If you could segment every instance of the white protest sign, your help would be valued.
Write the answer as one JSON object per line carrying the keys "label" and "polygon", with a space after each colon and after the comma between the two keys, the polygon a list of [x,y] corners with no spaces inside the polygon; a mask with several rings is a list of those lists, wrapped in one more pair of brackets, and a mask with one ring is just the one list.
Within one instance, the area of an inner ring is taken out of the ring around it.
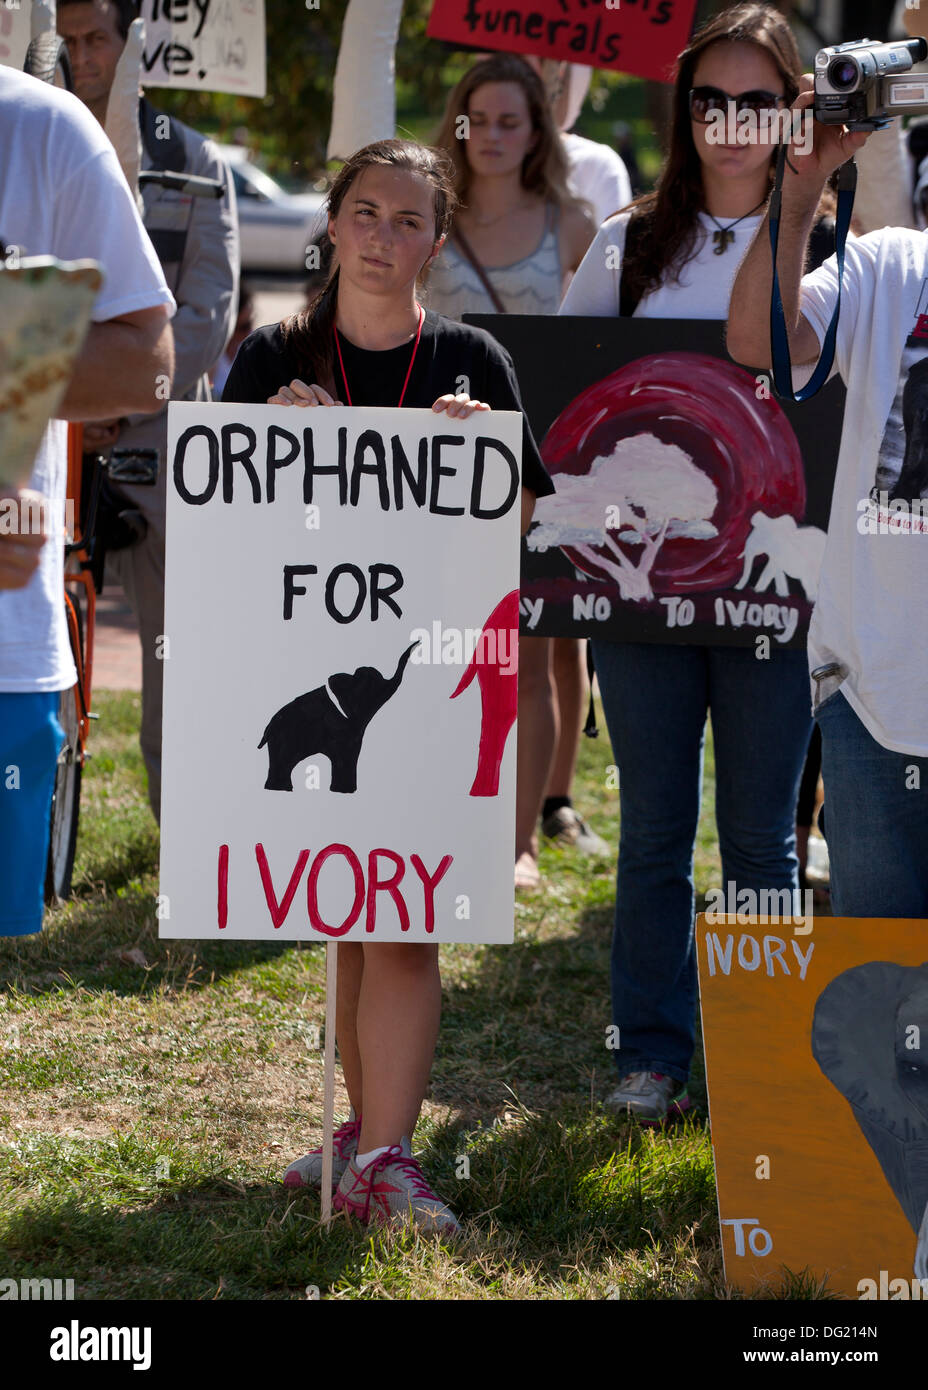
{"label": "white protest sign", "polygon": [[262,97],[266,95],[266,57],[264,0],[142,0],[140,13],[145,22],[146,39],[142,60],[141,79],[144,86],[181,88]]}
{"label": "white protest sign", "polygon": [[31,0],[0,0],[0,64],[7,65],[22,70],[31,36]]}
{"label": "white protest sign", "polygon": [[464,421],[426,410],[172,403],[169,408],[160,932],[162,937],[436,942],[512,940],[521,438],[523,417],[517,412],[481,412]]}

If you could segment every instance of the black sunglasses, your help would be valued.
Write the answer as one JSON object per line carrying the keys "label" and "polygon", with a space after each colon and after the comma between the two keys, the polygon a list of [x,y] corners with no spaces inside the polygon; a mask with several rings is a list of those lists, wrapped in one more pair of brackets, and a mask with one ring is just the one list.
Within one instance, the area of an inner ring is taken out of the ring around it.
{"label": "black sunglasses", "polygon": [[734,96],[714,87],[708,86],[695,87],[689,91],[689,107],[692,118],[697,121],[706,122],[710,113],[718,111],[726,113],[729,103],[733,103],[738,111],[747,110],[758,113],[764,110],[770,110],[785,99],[784,95],[762,90],[750,90]]}

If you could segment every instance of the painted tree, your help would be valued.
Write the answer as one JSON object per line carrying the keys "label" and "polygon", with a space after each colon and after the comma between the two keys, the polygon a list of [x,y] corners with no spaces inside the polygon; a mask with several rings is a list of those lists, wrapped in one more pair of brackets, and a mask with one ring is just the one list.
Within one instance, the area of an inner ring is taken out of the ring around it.
{"label": "painted tree", "polygon": [[[710,522],[718,497],[716,486],[679,446],[665,443],[647,432],[619,440],[609,455],[596,457],[587,476],[558,475],[556,495],[538,500],[535,516],[540,525],[528,535],[531,549],[544,549],[551,545],[570,545],[572,553],[586,560],[594,574],[603,569],[617,582],[622,599],[641,602],[653,598],[650,574],[663,541],[677,537],[700,539],[716,536],[717,528]],[[623,546],[641,547],[640,561],[635,564]]]}

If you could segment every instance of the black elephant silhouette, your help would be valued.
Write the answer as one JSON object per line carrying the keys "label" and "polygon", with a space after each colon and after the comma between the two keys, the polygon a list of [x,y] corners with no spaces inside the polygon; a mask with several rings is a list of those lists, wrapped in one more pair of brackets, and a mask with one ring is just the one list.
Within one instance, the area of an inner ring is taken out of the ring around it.
{"label": "black elephant silhouette", "polygon": [[395,674],[389,679],[374,667],[360,667],[353,674],[335,673],[324,685],[299,696],[278,710],[268,723],[258,747],[268,746],[269,767],[265,790],[293,791],[292,772],[296,765],[313,754],[324,754],[331,763],[330,791],[353,794],[357,789],[357,765],[365,732],[372,718],[397,691],[411,653],[419,643],[414,643],[401,655]]}

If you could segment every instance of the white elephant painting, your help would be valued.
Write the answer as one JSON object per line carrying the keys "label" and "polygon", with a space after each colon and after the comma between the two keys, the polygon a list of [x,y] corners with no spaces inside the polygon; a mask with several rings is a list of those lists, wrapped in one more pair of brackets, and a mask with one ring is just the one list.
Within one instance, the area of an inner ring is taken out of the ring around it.
{"label": "white elephant painting", "polygon": [[771,517],[758,510],[751,518],[752,529],[743,548],[744,566],[742,576],[734,588],[741,589],[747,585],[757,559],[764,555],[768,558],[753,588],[758,591],[767,590],[772,582],[779,598],[789,594],[788,577],[799,580],[809,601],[815,600],[827,533],[816,526],[797,526],[795,518],[789,515]]}

